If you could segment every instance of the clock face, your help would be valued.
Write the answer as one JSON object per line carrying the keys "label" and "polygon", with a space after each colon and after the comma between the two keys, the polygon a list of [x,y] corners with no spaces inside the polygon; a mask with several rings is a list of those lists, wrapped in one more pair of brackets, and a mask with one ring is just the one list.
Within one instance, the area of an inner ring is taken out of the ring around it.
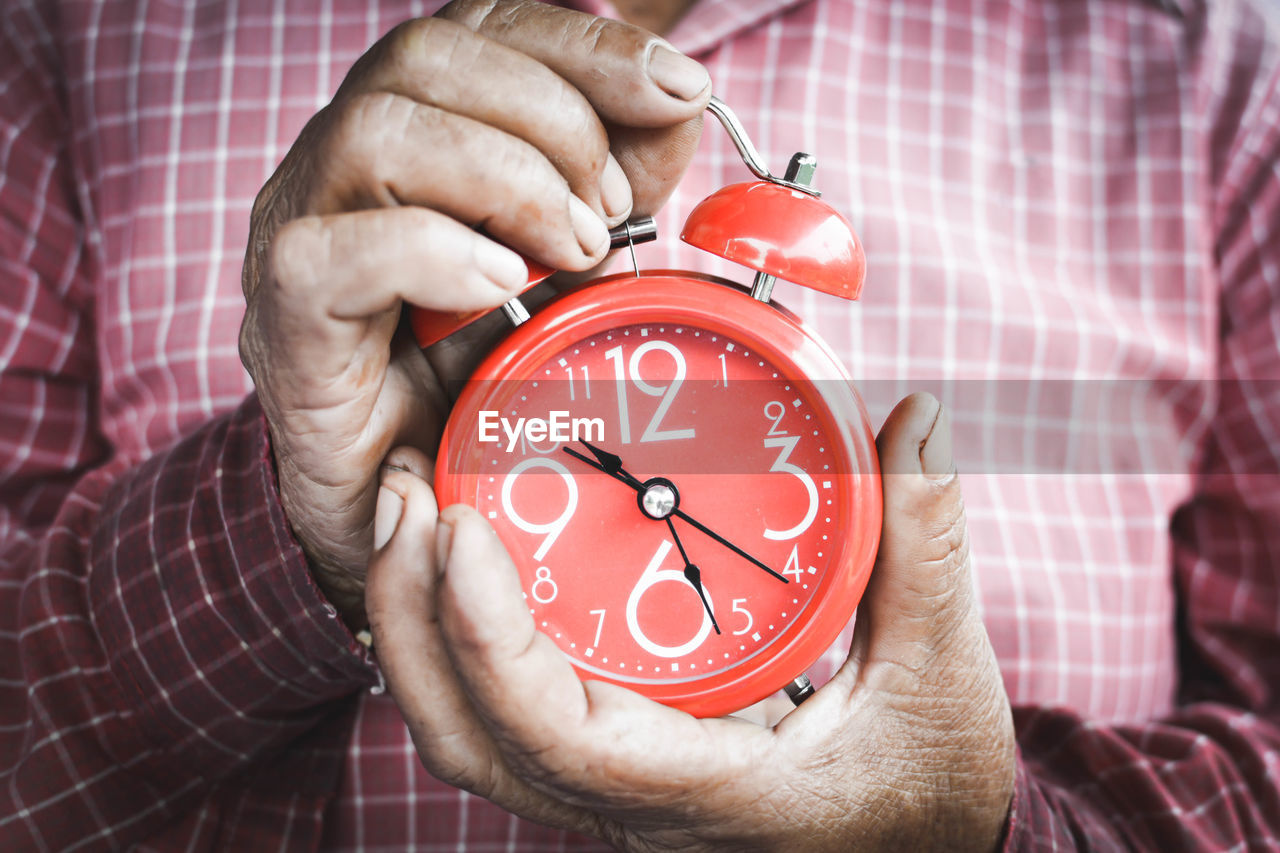
{"label": "clock face", "polygon": [[[850,425],[832,412],[829,384],[809,381],[785,354],[760,345],[754,333],[678,315],[676,319],[594,324],[524,359],[521,371],[483,384],[488,390],[461,401],[450,427],[452,485],[491,522],[519,566],[526,603],[538,627],[556,642],[584,678],[612,680],[701,713],[723,713],[756,701],[801,673],[848,620],[870,567],[865,542],[852,548],[871,514],[879,528],[878,483],[868,483],[865,454],[850,448]],[[796,657],[797,647],[818,645],[813,626],[821,624],[826,641]]]}

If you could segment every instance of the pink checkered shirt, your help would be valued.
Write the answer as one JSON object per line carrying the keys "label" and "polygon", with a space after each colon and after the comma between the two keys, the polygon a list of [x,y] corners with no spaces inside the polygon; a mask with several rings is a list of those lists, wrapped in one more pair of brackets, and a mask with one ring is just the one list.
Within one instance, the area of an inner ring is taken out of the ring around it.
{"label": "pink checkered shirt", "polygon": [[[909,389],[929,387],[952,405],[983,613],[1016,711],[1021,759],[1006,845],[1017,848],[1279,848],[1280,817],[1280,30],[1261,0],[1087,0],[1003,3],[968,0],[701,0],[669,38],[704,63],[775,169],[796,149],[815,152],[824,196],[853,220],[867,246],[869,275],[864,301],[851,307],[787,284],[776,295],[816,327],[864,385],[876,418]],[[252,199],[309,116],[328,101],[351,62],[394,23],[431,10],[404,0],[116,2],[33,0],[5,4],[0,25],[0,848],[527,850],[588,849],[599,843],[528,824],[426,775],[388,698],[370,692],[377,671],[317,591],[278,501],[263,419],[237,355],[241,266]],[[723,133],[709,126],[691,170],[659,222],[665,241],[642,249],[642,263],[743,275],[676,243],[679,220],[709,190],[747,176]],[[827,675],[842,653],[833,648],[814,674]]]}

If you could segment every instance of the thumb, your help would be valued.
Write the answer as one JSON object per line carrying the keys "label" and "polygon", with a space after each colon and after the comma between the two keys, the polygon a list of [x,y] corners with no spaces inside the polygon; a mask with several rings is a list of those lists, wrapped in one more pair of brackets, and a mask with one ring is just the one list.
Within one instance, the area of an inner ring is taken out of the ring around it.
{"label": "thumb", "polygon": [[375,521],[375,552],[370,562],[365,589],[365,605],[380,666],[396,699],[404,707],[418,707],[424,697],[402,694],[427,690],[437,681],[433,667],[443,655],[439,648],[434,591],[436,574],[434,542],[439,514],[434,494],[426,481],[409,470],[385,471],[379,490]]}
{"label": "thumb", "polygon": [[948,638],[973,615],[973,597],[964,505],[952,458],[950,425],[946,410],[930,394],[914,394],[901,401],[887,419],[877,439],[883,482],[884,518],[877,562],[859,611],[858,628],[868,659],[898,662],[911,671],[921,672],[946,645]]}

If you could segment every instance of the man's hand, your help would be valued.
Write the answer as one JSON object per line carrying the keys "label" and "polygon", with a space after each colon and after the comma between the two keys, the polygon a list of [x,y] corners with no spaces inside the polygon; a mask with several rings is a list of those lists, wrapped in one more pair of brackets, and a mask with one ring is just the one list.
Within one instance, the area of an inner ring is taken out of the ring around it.
{"label": "man's hand", "polygon": [[[560,270],[583,271],[598,265],[607,252],[607,227],[660,207],[686,167],[696,145],[711,84],[704,69],[638,28],[536,3],[459,0],[433,18],[405,23],[386,36],[355,64],[332,103],[312,119],[255,202],[243,281],[248,307],[241,331],[241,351],[268,419],[285,511],[323,589],[351,624],[362,622],[363,574],[370,553],[377,470],[391,448],[404,444],[433,455],[448,407],[442,381],[465,376],[483,345],[485,323],[443,342],[424,357],[400,323],[401,302],[446,311],[496,307],[520,291],[527,270],[513,249]],[[423,457],[413,453],[396,461],[405,466]]]}
{"label": "man's hand", "polygon": [[725,848],[737,850],[992,849],[998,843],[1011,797],[1015,765],[1012,720],[995,658],[975,607],[961,491],[952,466],[948,420],[933,397],[916,394],[898,405],[877,439],[884,475],[885,519],[879,558],[859,614],[850,656],[833,680],[772,728],[733,718],[699,720],[613,685],[580,681],[553,642],[535,630],[509,557],[484,520],[470,508],[454,506],[439,514],[428,486],[410,473],[392,472],[384,480],[384,540],[370,567],[366,603],[382,668],[426,767],[435,775],[534,820],[592,833],[628,850]]}

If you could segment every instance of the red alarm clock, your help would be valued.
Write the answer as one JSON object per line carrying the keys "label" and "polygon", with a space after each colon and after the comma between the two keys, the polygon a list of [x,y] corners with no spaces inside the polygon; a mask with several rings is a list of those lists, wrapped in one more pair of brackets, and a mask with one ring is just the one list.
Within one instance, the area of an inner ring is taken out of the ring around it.
{"label": "red alarm clock", "polygon": [[[739,710],[784,688],[797,704],[813,692],[804,670],[834,641],[861,599],[875,558],[883,513],[878,464],[866,410],[838,359],[799,319],[770,300],[775,276],[852,300],[860,294],[865,258],[850,224],[810,188],[814,159],[798,153],[783,179],[769,174],[734,115],[715,97],[708,108],[720,119],[758,180],[721,189],[694,208],[681,235],[686,242],[758,271],[752,288],[692,272],[650,271],[607,276],[551,300],[531,316],[516,298],[502,308],[516,327],[476,369],[449,416],[437,462],[435,488],[441,506],[464,501],[486,515],[517,564],[530,614],[584,678],[612,682],[701,717]],[[426,347],[478,317],[413,310],[411,321],[420,345]],[[617,229],[623,246],[652,235],[650,221]],[[530,287],[552,272],[531,264]]]}

